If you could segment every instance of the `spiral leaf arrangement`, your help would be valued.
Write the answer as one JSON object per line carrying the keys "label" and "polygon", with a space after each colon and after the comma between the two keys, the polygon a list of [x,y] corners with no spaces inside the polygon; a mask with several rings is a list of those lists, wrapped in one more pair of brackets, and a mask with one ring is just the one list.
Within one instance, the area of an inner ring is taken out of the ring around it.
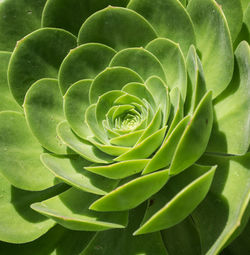
{"label": "spiral leaf arrangement", "polygon": [[14,254],[59,255],[168,255],[225,254],[249,254],[249,244],[246,239],[249,230],[250,166],[250,54],[249,41],[250,19],[250,4],[243,0],[179,0],[35,0],[2,0],[0,4],[0,75],[0,231],[0,253],[4,255]]}

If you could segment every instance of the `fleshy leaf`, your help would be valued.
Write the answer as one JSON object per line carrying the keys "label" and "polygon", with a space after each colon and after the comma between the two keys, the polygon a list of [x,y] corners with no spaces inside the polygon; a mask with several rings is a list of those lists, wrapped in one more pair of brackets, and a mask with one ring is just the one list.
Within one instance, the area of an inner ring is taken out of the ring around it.
{"label": "fleshy leaf", "polygon": [[186,61],[187,68],[188,74],[188,85],[187,98],[185,104],[185,111],[188,112],[193,113],[203,96],[205,95],[206,91],[206,85],[203,70],[202,65],[196,51],[195,47],[192,45],[189,50]]}
{"label": "fleshy leaf", "polygon": [[[130,105],[121,105],[117,106],[112,106],[116,108],[115,109],[113,112],[111,120],[113,121],[119,116],[123,114],[125,114],[131,110],[134,109],[134,106]],[[109,109],[112,110],[112,107]],[[109,114],[105,115],[108,116],[108,115]]]}
{"label": "fleshy leaf", "polygon": [[91,104],[87,109],[85,113],[85,119],[86,123],[93,134],[98,140],[104,144],[108,144],[108,139],[104,131],[103,127],[98,124],[96,116],[96,104]]}
{"label": "fleshy leaf", "polygon": [[16,243],[23,243],[32,241],[46,233],[49,229],[53,227],[55,223],[51,220],[47,219],[41,215],[35,212],[30,208],[30,204],[36,202],[46,199],[59,193],[65,190],[65,186],[58,185],[49,189],[42,191],[33,192],[21,190],[13,187],[5,177],[0,174],[0,192],[1,196],[0,203],[1,214],[0,221],[0,240],[5,242]]}
{"label": "fleshy leaf", "polygon": [[249,169],[250,163],[250,152],[243,156],[219,156],[207,155],[201,159],[201,163],[217,164],[218,166],[211,189],[211,191],[205,199],[192,214],[194,221],[200,234],[202,253],[209,255],[218,254],[235,231],[240,227],[243,222],[243,216],[245,211],[247,213],[246,217],[249,217],[250,179],[250,173]]}
{"label": "fleshy leaf", "polygon": [[186,5],[188,1],[189,0],[179,0],[180,3],[185,7],[186,7]]}
{"label": "fleshy leaf", "polygon": [[65,227],[73,230],[86,231],[98,231],[105,230],[113,228],[123,228],[127,225],[128,212],[103,213],[88,210],[89,205],[99,197],[93,194],[88,193],[78,190],[74,188],[70,188],[70,189],[59,195],[51,198],[40,203],[35,203],[31,205],[31,208],[52,219],[61,225]]}
{"label": "fleshy leaf", "polygon": [[33,83],[42,78],[57,78],[58,70],[62,61],[69,51],[76,46],[76,39],[73,35],[66,31],[60,29],[44,28],[35,31],[28,35],[26,37],[19,41],[11,57],[8,72],[8,78],[11,91],[14,97],[19,104],[22,105],[26,92]]}
{"label": "fleshy leaf", "polygon": [[163,115],[163,124],[165,125],[167,123],[169,115],[170,109],[170,101],[168,91],[166,86],[162,80],[158,77],[156,76],[152,76],[146,81],[145,85],[149,91],[150,91],[154,99],[157,106],[162,111]]}
{"label": "fleshy leaf", "polygon": [[99,175],[105,176],[105,177],[113,179],[121,179],[138,173],[144,169],[149,160],[147,159],[140,159],[136,160],[132,160],[124,161],[116,163],[103,166],[93,166],[85,167],[86,170],[90,171]]}
{"label": "fleshy leaf", "polygon": [[29,0],[5,0],[0,2],[0,29],[1,33],[0,44],[0,50],[12,51],[16,44],[16,42],[29,33],[41,27],[41,21],[40,23],[43,8],[47,0],[35,0],[37,1]]}
{"label": "fleshy leaf", "polygon": [[39,159],[40,155],[43,151],[43,149],[34,137],[27,126],[24,116],[22,114],[15,112],[6,112],[8,111],[0,113],[0,166],[1,173],[6,177],[11,184],[21,189],[36,191],[45,189],[54,185],[54,177],[42,164]]}
{"label": "fleshy leaf", "polygon": [[151,135],[145,139],[140,143],[135,145],[132,149],[118,157],[113,160],[117,161],[120,161],[136,159],[145,159],[149,157],[161,144],[163,141],[167,127],[165,125],[164,127],[155,132]]}
{"label": "fleshy leaf", "polygon": [[214,152],[234,154],[243,154],[247,152],[250,142],[250,96],[249,92],[250,88],[250,49],[247,42],[242,42],[235,51],[236,60],[234,77],[227,90],[218,97],[218,101],[215,105],[215,120],[211,135],[211,138],[207,150]]}
{"label": "fleshy leaf", "polygon": [[228,25],[232,39],[232,42],[234,42],[241,29],[243,18],[243,11],[241,5],[241,0],[216,0],[216,1],[221,9],[222,7],[223,12],[225,15]]}
{"label": "fleshy leaf", "polygon": [[119,133],[115,132],[117,131],[112,130],[108,127],[104,124],[106,123],[103,123],[104,126],[107,134],[110,140],[111,139],[119,136]]}
{"label": "fleshy leaf", "polygon": [[173,89],[172,89],[170,93],[170,100],[171,106],[169,106],[169,108],[171,107],[169,119],[170,126],[167,132],[167,137],[169,136],[175,127],[176,127],[183,117],[184,113],[184,103],[181,96],[179,89],[177,87]]}
{"label": "fleshy leaf", "polygon": [[74,155],[66,157],[59,156],[47,154],[41,154],[41,161],[56,177],[60,179],[64,182],[68,184],[84,191],[89,192],[94,194],[103,195],[109,192],[115,188],[118,183],[116,181],[112,180],[96,175],[84,170],[85,167],[90,165],[91,163],[85,160],[78,155]]}
{"label": "fleshy leaf", "polygon": [[111,192],[94,202],[90,207],[91,210],[100,211],[121,211],[130,209],[134,208],[146,200],[155,193],[159,191],[166,183],[169,177],[169,170],[163,170],[145,176],[139,177],[120,186]]}
{"label": "fleshy leaf", "polygon": [[249,1],[247,0],[241,0],[241,3],[243,10],[244,13],[249,5]]}
{"label": "fleshy leaf", "polygon": [[151,1],[145,0],[131,0],[128,5],[128,8],[132,9],[139,13],[150,22],[160,37],[165,37],[179,43],[185,55],[186,55],[191,44],[195,44],[195,37],[193,25],[191,20],[188,14],[184,8],[179,1],[173,0],[164,1],[160,0]]}
{"label": "fleshy leaf", "polygon": [[150,105],[153,109],[156,109],[156,105],[153,97],[149,90],[148,90],[144,84],[137,83],[133,83],[133,82],[125,85],[122,89],[122,91],[124,91],[129,94],[132,95],[136,96],[142,99],[145,99]]}
{"label": "fleshy leaf", "polygon": [[248,0],[245,1],[241,0],[243,11],[243,22],[240,33],[239,32],[238,36],[234,42],[234,49],[236,49],[240,43],[241,41],[246,40],[248,42],[250,42],[250,4]]}
{"label": "fleshy leaf", "polygon": [[110,63],[110,67],[119,66],[121,66],[129,68],[133,70],[141,76],[143,80],[147,80],[150,76],[155,75],[159,77],[163,80],[166,81],[165,74],[162,66],[158,59],[150,52],[142,48],[129,48],[120,51],[113,57]]}
{"label": "fleshy leaf", "polygon": [[89,91],[92,80],[81,80],[75,83],[69,88],[64,97],[64,113],[67,120],[70,126],[77,135],[84,139],[88,138],[87,137],[92,135],[92,133],[87,125],[85,121],[85,113],[89,104]]}
{"label": "fleshy leaf", "polygon": [[145,106],[145,102],[138,97],[136,96],[125,93],[123,94],[125,95],[122,95],[118,98],[117,99],[114,103],[118,105],[131,104],[136,105],[136,104],[141,106]]}
{"label": "fleshy leaf", "polygon": [[250,34],[250,6],[249,2],[245,10],[244,11],[244,15],[243,20],[247,27]]}
{"label": "fleshy leaf", "polygon": [[156,152],[145,168],[143,172],[143,174],[149,173],[167,166],[171,163],[172,159],[181,137],[182,136],[184,131],[190,120],[190,116],[186,116],[186,117],[182,119],[171,133],[167,138],[162,145]]}
{"label": "fleshy leaf", "polygon": [[164,188],[154,196],[152,197],[145,215],[141,227],[133,234],[136,235],[143,234],[161,230],[167,228],[171,227],[180,222],[190,214],[205,197],[211,185],[216,167],[203,166],[197,165],[193,165],[184,172],[172,178]]}
{"label": "fleshy leaf", "polygon": [[170,174],[176,174],[182,171],[186,168],[193,164],[197,160],[198,160],[205,150],[208,143],[212,127],[213,120],[212,103],[212,95],[211,91],[204,96],[199,104],[183,134],[177,147],[170,167]]}
{"label": "fleshy leaf", "polygon": [[233,57],[232,44],[228,27],[224,14],[216,1],[208,0],[193,0],[189,2],[187,9],[191,17],[194,24],[198,50],[201,54],[201,59],[203,66],[207,88],[208,89],[213,91],[213,98],[217,97],[227,86],[232,78],[233,70]]}
{"label": "fleshy leaf", "polygon": [[91,86],[90,93],[90,103],[94,103],[97,102],[99,96],[109,91],[122,89],[122,87],[128,83],[133,82],[143,82],[143,81],[139,75],[131,69],[123,67],[111,67],[113,68],[108,68],[106,69],[97,76],[94,80]]}
{"label": "fleshy leaf", "polygon": [[155,114],[153,118],[144,131],[141,137],[138,139],[137,144],[139,144],[144,140],[146,139],[151,135],[161,128],[162,124],[162,113],[159,109]]}
{"label": "fleshy leaf", "polygon": [[146,47],[146,49],[154,54],[158,58],[162,65],[164,69],[167,81],[167,86],[171,89],[178,87],[181,93],[183,101],[185,101],[186,96],[187,84],[187,80],[186,67],[183,54],[181,50],[179,45],[172,41],[164,38],[157,38],[149,43]]}
{"label": "fleshy leaf", "polygon": [[232,255],[243,254],[247,254],[250,252],[249,241],[250,223],[250,221],[248,221],[248,223],[244,230],[240,235],[240,236],[235,239],[228,247],[224,249],[225,253],[222,252],[221,255],[225,255],[228,254]]}
{"label": "fleshy leaf", "polygon": [[116,145],[131,147],[135,145],[138,140],[141,136],[144,131],[145,130],[139,130],[123,135],[110,139],[110,143]]}
{"label": "fleshy leaf", "polygon": [[178,224],[170,228],[162,230],[161,232],[162,236],[162,238],[168,250],[168,254],[171,255],[200,255],[201,253],[200,241],[199,234],[193,221],[190,215],[189,217],[188,217]]}
{"label": "fleshy leaf", "polygon": [[128,226],[124,229],[115,229],[97,233],[86,248],[80,255],[100,255],[107,254],[124,255],[137,254],[143,255],[147,254],[149,255],[153,254],[162,255],[166,255],[168,254],[165,247],[159,232],[143,236],[132,236],[132,234],[137,227],[145,210],[145,203],[140,206],[130,211],[129,218],[129,222]]}
{"label": "fleshy leaf", "polygon": [[78,137],[74,134],[70,128],[70,127],[66,121],[62,122],[58,125],[57,130],[58,135],[67,146],[87,160],[92,162],[99,163],[108,163],[112,162],[112,157],[102,152],[95,147],[89,142]]}
{"label": "fleshy leaf", "polygon": [[0,51],[0,111],[9,110],[18,111],[22,111],[22,109],[17,103],[14,99],[9,89],[7,78],[7,73],[8,65],[11,54],[11,52],[8,52]]}
{"label": "fleshy leaf", "polygon": [[104,45],[96,43],[89,43],[80,46],[70,51],[68,55],[64,59],[60,67],[58,76],[60,88],[63,94],[65,94],[66,90],[74,83],[80,80],[85,79],[95,79],[96,75],[105,69],[108,65],[111,59],[116,53],[113,49]]}
{"label": "fleshy leaf", "polygon": [[83,24],[79,32],[78,37],[78,45],[80,45],[89,42],[99,42],[111,47],[116,50],[120,50],[125,48],[145,46],[148,42],[157,37],[154,30],[150,24],[141,16],[137,13],[131,10],[125,8],[115,7],[110,6],[95,13],[86,20]]}
{"label": "fleshy leaf", "polygon": [[89,141],[100,150],[109,155],[114,156],[119,156],[129,151],[129,148],[127,147],[119,146],[115,146],[108,144],[101,144],[97,139],[90,137],[89,136],[88,141]]}
{"label": "fleshy leaf", "polygon": [[108,92],[107,92],[100,96],[97,102],[96,107],[96,120],[100,127],[102,127],[103,120],[105,120],[106,115],[110,109],[114,104],[116,100],[117,99],[125,94],[124,92],[117,90],[112,90]]}
{"label": "fleshy leaf", "polygon": [[66,146],[62,143],[61,139],[57,135],[56,128],[59,123],[64,120],[63,107],[63,99],[60,92],[58,85],[58,80],[45,78],[34,83],[29,89],[25,97],[24,106],[23,104],[27,122],[33,133],[38,140],[41,145],[48,150],[53,152],[57,154],[66,154]]}
{"label": "fleshy leaf", "polygon": [[0,254],[8,254],[29,255],[50,255],[58,253],[61,255],[78,255],[88,244],[92,238],[95,232],[84,232],[74,231],[66,229],[59,225],[52,228],[45,234],[32,242],[21,244],[18,245],[4,242],[0,242]]}
{"label": "fleshy leaf", "polygon": [[65,0],[47,0],[43,13],[42,18],[42,27],[53,27],[62,28],[69,31],[77,36],[79,30],[83,22],[91,15],[97,11],[102,9],[110,5],[121,6],[125,7],[129,0],[108,0],[104,1],[96,0],[69,0],[71,1]]}

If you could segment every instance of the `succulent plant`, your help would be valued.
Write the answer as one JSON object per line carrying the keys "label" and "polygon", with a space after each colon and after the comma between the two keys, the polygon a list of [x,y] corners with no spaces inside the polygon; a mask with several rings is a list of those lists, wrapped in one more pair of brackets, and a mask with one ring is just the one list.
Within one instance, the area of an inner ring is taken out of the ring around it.
{"label": "succulent plant", "polygon": [[250,158],[250,53],[249,42],[250,20],[250,3],[246,0],[72,0],[1,0],[0,7],[0,191],[0,254],[41,255],[147,255],[250,254],[249,238]]}

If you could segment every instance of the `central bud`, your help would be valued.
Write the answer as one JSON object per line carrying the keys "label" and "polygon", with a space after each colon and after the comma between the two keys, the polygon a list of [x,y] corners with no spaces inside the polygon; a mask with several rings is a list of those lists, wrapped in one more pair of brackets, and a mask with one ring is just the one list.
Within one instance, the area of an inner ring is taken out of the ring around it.
{"label": "central bud", "polygon": [[132,130],[136,128],[140,123],[140,118],[137,116],[131,116],[129,113],[122,122],[121,127],[121,129],[126,130]]}
{"label": "central bud", "polygon": [[[129,131],[127,132],[134,130],[140,125],[141,121],[141,114],[134,106],[130,106],[130,108],[127,107],[127,109],[124,108],[124,105],[120,106],[119,105],[113,115],[114,127],[115,130],[120,131]],[[119,112],[119,115],[117,116],[116,112]],[[121,111],[121,108],[123,108],[123,111]]]}

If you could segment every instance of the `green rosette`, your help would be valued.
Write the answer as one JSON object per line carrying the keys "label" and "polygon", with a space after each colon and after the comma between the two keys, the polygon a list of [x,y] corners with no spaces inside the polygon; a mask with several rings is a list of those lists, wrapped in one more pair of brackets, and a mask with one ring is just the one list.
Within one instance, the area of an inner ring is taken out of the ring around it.
{"label": "green rosette", "polygon": [[250,18],[250,5],[247,1],[233,0],[222,1],[206,0],[110,0],[106,1],[94,0],[6,0],[0,2],[0,75],[0,243],[0,254],[47,255],[184,255],[249,254],[248,231],[250,188],[250,49],[249,44]]}

